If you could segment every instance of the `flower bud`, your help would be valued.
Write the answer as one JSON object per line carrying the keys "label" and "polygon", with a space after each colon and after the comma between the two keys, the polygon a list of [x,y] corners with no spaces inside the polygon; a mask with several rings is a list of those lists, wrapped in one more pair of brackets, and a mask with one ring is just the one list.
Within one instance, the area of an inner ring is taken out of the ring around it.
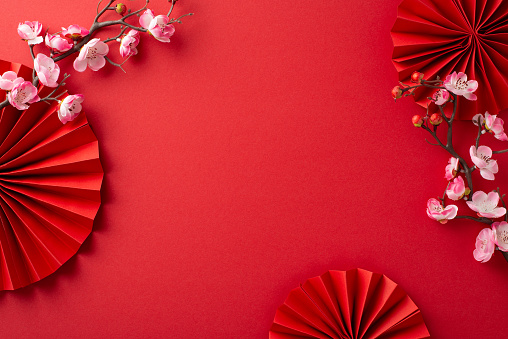
{"label": "flower bud", "polygon": [[413,123],[415,127],[421,127],[422,123],[423,125],[423,120],[420,115],[414,115],[412,118],[412,123]]}
{"label": "flower bud", "polygon": [[431,115],[429,120],[432,125],[438,125],[442,123],[443,119],[440,113],[435,113]]}
{"label": "flower bud", "polygon": [[402,96],[402,91],[400,87],[401,86],[396,86],[392,89],[391,93],[393,98],[396,99],[401,98]]}
{"label": "flower bud", "polygon": [[411,78],[411,82],[416,83],[421,83],[423,79],[424,75],[425,74],[416,71],[412,73]]}
{"label": "flower bud", "polygon": [[119,14],[123,16],[126,13],[127,9],[126,5],[122,3],[118,3],[115,8],[115,11]]}

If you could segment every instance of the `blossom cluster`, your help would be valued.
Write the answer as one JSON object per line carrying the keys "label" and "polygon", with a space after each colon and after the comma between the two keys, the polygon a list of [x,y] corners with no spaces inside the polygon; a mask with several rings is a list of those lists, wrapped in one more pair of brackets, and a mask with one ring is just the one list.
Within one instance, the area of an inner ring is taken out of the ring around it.
{"label": "blossom cluster", "polygon": [[[83,72],[88,68],[93,71],[97,71],[104,67],[108,62],[121,68],[122,64],[118,64],[109,59],[108,54],[110,50],[108,43],[117,41],[120,55],[126,61],[129,57],[138,54],[138,47],[140,40],[140,32],[146,32],[157,40],[166,43],[170,42],[170,37],[176,32],[172,22],[181,23],[180,18],[174,19],[169,18],[176,0],[171,0],[171,9],[167,15],[155,15],[152,10],[145,7],[133,12],[122,3],[111,6],[116,0],[110,0],[106,6],[99,12],[99,6],[97,10],[97,16],[90,30],[75,24],[65,27],[59,32],[41,34],[43,26],[39,21],[26,21],[18,25],[17,31],[22,40],[26,41],[29,45],[34,64],[34,77],[29,81],[20,77],[13,71],[8,71],[0,76],[0,89],[6,91],[7,100],[0,104],[0,108],[8,104],[19,110],[27,110],[31,104],[41,101],[54,100],[58,102],[58,116],[62,123],[71,121],[77,117],[82,109],[83,94],[67,95],[62,101],[57,98],[63,94],[53,97],[68,75],[60,76],[60,67],[56,62],[77,52],[72,67],[79,72]],[[103,26],[121,25],[121,31],[118,37],[102,40],[93,36],[102,26],[97,25],[99,17],[109,10],[118,13],[123,18],[113,21],[105,22]],[[47,87],[56,88],[51,94],[43,98],[39,97],[39,84]],[[135,15],[139,16],[139,26],[129,24],[124,20]],[[45,52],[34,54],[34,48],[37,44],[47,48]],[[131,28],[127,33],[127,28]]]}
{"label": "blossom cluster", "polygon": [[[422,73],[414,72],[411,77],[411,81],[416,85],[405,85],[395,86],[392,91],[392,96],[395,100],[413,94],[415,89],[422,86],[437,89],[429,100],[438,107],[439,113],[429,114],[429,109],[426,116],[415,115],[412,119],[414,126],[424,129],[433,136],[439,146],[448,151],[451,155],[445,168],[445,173],[444,177],[448,183],[442,198],[430,198],[427,203],[427,215],[432,219],[444,224],[454,218],[465,218],[491,225],[491,228],[484,228],[477,237],[475,249],[473,255],[476,260],[486,262],[491,258],[496,248],[501,251],[508,252],[508,217],[506,207],[499,189],[488,193],[481,191],[472,192],[472,172],[478,170],[483,179],[493,181],[499,170],[497,161],[492,158],[494,153],[501,153],[508,150],[494,151],[489,147],[479,143],[481,136],[486,133],[491,133],[497,140],[508,141],[508,137],[504,130],[504,121],[496,115],[492,115],[488,113],[475,115],[472,120],[478,128],[478,134],[475,143],[469,147],[469,155],[472,166],[455,151],[450,141],[442,142],[436,133],[437,127],[445,121],[448,126],[448,140],[452,140],[452,125],[457,108],[458,97],[463,97],[468,100],[477,100],[475,93],[479,84],[474,80],[467,80],[467,74],[454,72],[446,77],[443,82],[439,79],[431,81],[425,80]],[[454,201],[465,200],[469,209],[476,213],[478,218],[465,215],[458,216],[459,208],[456,204],[445,204],[445,198]],[[449,116],[444,115],[444,106],[449,103],[453,104],[453,113]],[[504,217],[504,221],[494,220]]]}

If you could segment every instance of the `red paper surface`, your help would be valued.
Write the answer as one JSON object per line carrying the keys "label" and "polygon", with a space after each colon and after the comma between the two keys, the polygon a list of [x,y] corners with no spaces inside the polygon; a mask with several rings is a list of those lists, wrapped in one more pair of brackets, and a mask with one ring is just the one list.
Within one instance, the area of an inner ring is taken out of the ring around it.
{"label": "red paper surface", "polygon": [[[424,73],[426,79],[435,80],[437,76],[444,80],[446,76],[454,72],[465,72],[469,79],[478,80],[477,101],[469,102],[464,98],[460,97],[457,118],[470,120],[474,115],[488,111],[493,115],[508,107],[508,98],[505,94],[508,90],[508,61],[506,57],[508,50],[508,1],[496,0],[403,0],[399,7],[397,19],[392,29],[392,37],[394,45],[393,60],[401,81],[408,83],[411,75],[415,70]],[[428,97],[432,97],[435,89],[423,88],[415,92],[415,100],[425,108],[429,102]]]}
{"label": "red paper surface", "polygon": [[[502,338],[505,332],[504,298],[508,264],[497,252],[487,264],[476,263],[472,255],[475,239],[482,226],[466,220],[442,225],[429,219],[425,212],[427,198],[441,196],[445,188],[444,169],[450,155],[424,142],[425,134],[411,125],[411,116],[424,111],[410,99],[393,102],[390,92],[398,78],[392,62],[393,46],[390,31],[395,22],[399,1],[214,1],[178,0],[175,15],[193,11],[197,14],[178,26],[169,46],[143,36],[139,46],[140,54],[124,64],[127,74],[107,65],[103,72],[72,73],[67,86],[71,94],[84,93],[84,108],[99,142],[101,161],[105,172],[101,205],[91,234],[76,254],[53,275],[25,288],[0,294],[1,334],[6,337],[87,338],[267,338],[277,310],[294,287],[329,270],[346,270],[358,267],[384,274],[401,286],[420,309],[432,338]],[[29,64],[31,59],[26,44],[20,41],[15,29],[20,21],[38,19],[53,31],[72,24],[89,25],[95,13],[96,1],[20,1],[5,3],[0,28],[0,58]],[[493,185],[474,173],[477,189],[508,189],[508,158],[497,157],[500,170]],[[464,148],[456,148],[466,156],[478,129],[470,122],[459,122],[454,137],[464,139]],[[155,14],[166,12],[165,1],[151,0]],[[487,144],[501,148],[503,143],[485,135]],[[71,62],[60,65],[70,72]]]}

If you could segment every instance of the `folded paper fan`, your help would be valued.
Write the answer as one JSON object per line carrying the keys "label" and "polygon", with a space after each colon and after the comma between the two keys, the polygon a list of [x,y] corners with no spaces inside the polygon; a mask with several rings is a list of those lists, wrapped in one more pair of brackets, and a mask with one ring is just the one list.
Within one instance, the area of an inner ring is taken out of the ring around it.
{"label": "folded paper fan", "polygon": [[[0,250],[0,290],[10,290],[19,288],[40,280],[52,273],[77,252],[80,246],[92,230],[93,221],[100,205],[100,190],[103,174],[98,151],[98,142],[87,121],[85,114],[81,113],[75,120],[63,125],[57,117],[57,103],[53,100],[50,105],[45,102],[34,103],[25,111],[20,111],[9,105],[1,110],[0,123]],[[20,64],[0,61],[0,74],[12,70],[25,79],[31,79],[33,70]],[[43,96],[53,89],[41,88],[39,96]],[[0,91],[0,101],[5,100],[5,91]]]}
{"label": "folded paper fan", "polygon": [[[478,80],[477,101],[469,101],[462,97],[458,101],[457,119],[470,119],[476,114],[488,111],[493,115],[508,107],[508,33],[508,1],[496,0],[403,0],[398,9],[398,15],[391,32],[394,47],[393,60],[401,81],[407,82],[413,70],[424,73],[426,79],[434,80],[438,76],[443,79],[454,71],[467,73],[468,79]],[[415,100],[425,108],[435,89],[421,88],[415,92]]]}
{"label": "folded paper fan", "polygon": [[353,269],[346,271],[329,271],[320,276],[309,279],[301,286],[291,291],[283,305],[278,308],[274,321],[269,333],[269,339],[306,338],[335,338],[339,339],[352,338],[364,339],[373,338],[429,338],[430,336],[417,306],[398,285],[383,275],[360,269]]}

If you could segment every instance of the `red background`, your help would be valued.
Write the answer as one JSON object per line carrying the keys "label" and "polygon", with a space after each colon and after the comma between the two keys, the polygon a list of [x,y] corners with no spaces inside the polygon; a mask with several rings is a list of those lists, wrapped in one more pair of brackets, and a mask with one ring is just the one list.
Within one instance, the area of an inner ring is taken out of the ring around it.
{"label": "red background", "polygon": [[[127,75],[108,64],[103,71],[76,74],[69,59],[60,66],[72,75],[67,85],[71,93],[84,93],[88,118],[99,140],[105,174],[102,203],[93,231],[76,256],[50,277],[20,290],[0,293],[0,336],[5,337],[91,337],[266,338],[276,310],[293,287],[327,270],[359,267],[385,274],[403,287],[421,309],[433,338],[503,337],[505,330],[505,299],[508,265],[499,252],[486,264],[477,263],[472,256],[475,238],[483,226],[466,220],[441,225],[425,215],[426,199],[443,194],[445,183],[443,177],[448,155],[442,150],[424,143],[425,133],[411,126],[410,117],[421,110],[410,99],[393,102],[389,92],[396,82],[390,34],[399,1],[212,1],[180,0],[174,15],[194,11],[196,15],[183,21],[169,45],[143,35],[139,55],[126,62]],[[16,33],[17,23],[26,20],[38,20],[53,32],[72,23],[89,26],[95,14],[96,1],[22,0],[5,3],[0,28],[0,59],[31,64],[28,48]],[[508,162],[499,155],[500,173],[495,184],[474,176],[478,188],[508,190],[508,180],[503,178]],[[459,125],[455,139],[464,141],[461,150],[465,157],[477,131],[470,122]],[[149,5],[158,14],[167,11],[167,2],[154,0]],[[506,148],[501,142],[493,141],[490,146]],[[115,45],[110,55],[119,61]],[[133,8],[141,1],[125,2]],[[468,213],[464,203],[458,208]]]}

